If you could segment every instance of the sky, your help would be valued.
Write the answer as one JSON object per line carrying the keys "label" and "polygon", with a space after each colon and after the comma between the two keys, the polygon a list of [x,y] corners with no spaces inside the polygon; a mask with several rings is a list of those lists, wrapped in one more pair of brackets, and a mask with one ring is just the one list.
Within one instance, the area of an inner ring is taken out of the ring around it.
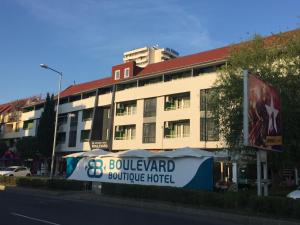
{"label": "sky", "polygon": [[181,56],[221,47],[249,39],[255,34],[266,36],[275,33],[296,29],[300,27],[300,0],[253,0],[249,1],[237,0],[113,0],[0,0],[0,104],[14,100],[37,95],[45,96],[46,92],[55,93],[58,89],[58,75],[52,71],[43,69],[39,66],[42,62],[63,73],[63,80],[62,87],[65,88],[74,83],[80,83],[111,76],[111,66],[122,63],[123,52],[141,47],[157,45],[172,48],[179,52]]}

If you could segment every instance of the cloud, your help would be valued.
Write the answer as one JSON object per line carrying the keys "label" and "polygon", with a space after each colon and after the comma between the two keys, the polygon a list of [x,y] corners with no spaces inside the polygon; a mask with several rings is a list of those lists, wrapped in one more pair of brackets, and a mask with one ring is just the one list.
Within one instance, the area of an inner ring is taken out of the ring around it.
{"label": "cloud", "polygon": [[17,1],[23,7],[44,23],[64,33],[64,37],[69,41],[57,41],[57,44],[75,46],[83,52],[92,57],[101,58],[105,54],[118,54],[121,56],[123,51],[142,46],[158,44],[163,47],[169,47],[174,48],[183,54],[187,54],[206,49],[212,48],[219,44],[216,40],[212,39],[207,28],[204,26],[203,19],[197,12],[186,9],[182,1],[170,0],[161,1],[145,0],[141,1],[137,0],[126,1],[106,0],[84,0],[80,1],[66,0],[67,1],[54,0],[42,1],[30,0]]}

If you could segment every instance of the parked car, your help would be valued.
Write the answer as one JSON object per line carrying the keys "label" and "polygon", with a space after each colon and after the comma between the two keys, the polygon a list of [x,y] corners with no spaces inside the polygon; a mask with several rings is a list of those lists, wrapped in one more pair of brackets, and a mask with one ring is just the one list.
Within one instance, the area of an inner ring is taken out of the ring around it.
{"label": "parked car", "polygon": [[3,170],[0,171],[0,175],[5,176],[31,176],[31,172],[30,171],[27,167],[17,166],[10,166],[12,167],[8,167]]}
{"label": "parked car", "polygon": [[300,199],[300,186],[294,191],[290,192],[287,196],[289,198],[296,199]]}

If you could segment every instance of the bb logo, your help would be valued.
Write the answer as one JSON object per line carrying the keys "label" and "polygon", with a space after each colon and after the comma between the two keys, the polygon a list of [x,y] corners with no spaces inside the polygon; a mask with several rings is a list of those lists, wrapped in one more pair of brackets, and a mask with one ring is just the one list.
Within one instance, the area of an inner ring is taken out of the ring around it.
{"label": "bb logo", "polygon": [[101,160],[90,160],[88,163],[87,173],[88,177],[93,178],[101,178],[103,174],[103,161]]}

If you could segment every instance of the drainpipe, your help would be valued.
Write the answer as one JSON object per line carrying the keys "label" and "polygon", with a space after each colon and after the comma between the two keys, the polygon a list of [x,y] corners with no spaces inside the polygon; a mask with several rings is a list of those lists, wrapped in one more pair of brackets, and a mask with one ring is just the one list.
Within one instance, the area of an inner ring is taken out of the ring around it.
{"label": "drainpipe", "polygon": [[112,97],[110,109],[110,113],[109,130],[109,137],[108,150],[111,151],[112,151],[113,141],[113,131],[114,125],[113,127],[114,123],[114,113],[115,103],[115,99],[116,85],[114,84],[113,86]]}

